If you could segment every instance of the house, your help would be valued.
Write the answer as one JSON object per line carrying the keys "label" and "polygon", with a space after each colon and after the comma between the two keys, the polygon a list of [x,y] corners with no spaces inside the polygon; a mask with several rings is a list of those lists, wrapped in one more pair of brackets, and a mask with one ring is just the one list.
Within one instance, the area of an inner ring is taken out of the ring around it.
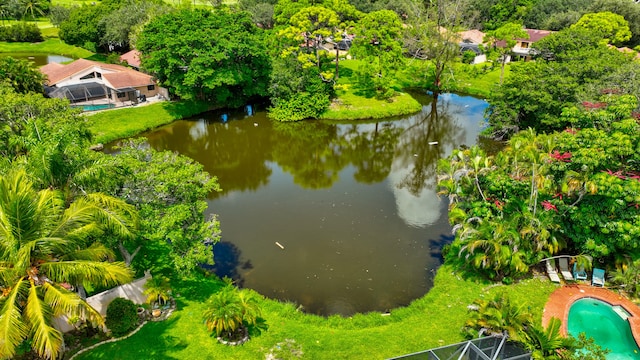
{"label": "house", "polygon": [[134,49],[120,56],[120,61],[126,63],[134,69],[139,71],[141,62],[140,59],[140,53],[139,51]]}
{"label": "house", "polygon": [[[516,39],[516,43],[512,50],[512,55],[508,56],[507,62],[512,61],[530,60],[535,52],[532,45],[536,42],[554,32],[551,31],[532,29],[524,29],[528,34],[528,39]],[[482,52],[481,46],[484,42],[485,33],[478,30],[468,30],[458,33],[460,40],[459,44],[461,52],[468,51],[472,51],[476,53],[476,57],[473,62],[475,64],[486,62],[486,57]],[[506,42],[502,41],[498,41],[495,46],[502,47],[506,46]]]}
{"label": "house", "polygon": [[528,39],[516,39],[517,43],[513,48],[513,54],[510,60],[515,61],[523,60],[525,61],[530,60],[535,53],[535,50],[532,46],[534,43],[544,38],[554,32],[546,30],[529,29],[524,29],[529,35]]}
{"label": "house", "polygon": [[152,76],[137,71],[121,65],[107,64],[84,59],[80,59],[66,65],[51,63],[44,66],[39,69],[47,78],[45,85],[47,95],[51,97],[66,98],[72,103],[108,104],[118,106],[118,105],[138,103],[139,99],[144,99],[158,94],[158,88]]}
{"label": "house", "polygon": [[471,30],[463,31],[458,33],[459,39],[460,52],[463,53],[466,51],[473,51],[476,55],[472,63],[472,64],[476,64],[486,62],[486,55],[482,52],[481,45],[483,44],[485,35],[482,31],[473,29],[475,30]]}

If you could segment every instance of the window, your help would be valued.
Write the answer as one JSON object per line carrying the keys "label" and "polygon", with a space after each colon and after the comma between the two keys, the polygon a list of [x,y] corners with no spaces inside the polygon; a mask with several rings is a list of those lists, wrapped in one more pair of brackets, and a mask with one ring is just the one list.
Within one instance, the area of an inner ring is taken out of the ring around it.
{"label": "window", "polygon": [[148,91],[152,91],[155,90],[155,85],[148,85],[147,88]]}
{"label": "window", "polygon": [[123,98],[127,97],[127,93],[125,92],[121,92],[117,94],[118,98]]}
{"label": "window", "polygon": [[95,78],[96,76],[95,77],[95,72],[91,72],[93,73],[90,73],[86,75],[81,77],[80,80],[85,80]]}
{"label": "window", "polygon": [[525,49],[529,47],[529,43],[528,42],[524,42],[524,40],[521,44],[521,48],[524,48]]}

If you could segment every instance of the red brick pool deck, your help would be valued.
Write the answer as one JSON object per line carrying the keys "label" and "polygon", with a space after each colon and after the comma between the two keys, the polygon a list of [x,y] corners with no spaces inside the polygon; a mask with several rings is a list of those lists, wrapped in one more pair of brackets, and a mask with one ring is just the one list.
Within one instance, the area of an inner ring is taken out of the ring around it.
{"label": "red brick pool deck", "polygon": [[552,293],[543,311],[542,323],[545,328],[552,317],[558,318],[562,321],[561,332],[563,335],[567,335],[567,326],[569,310],[572,304],[577,300],[584,298],[594,298],[608,303],[612,305],[618,305],[623,307],[626,311],[632,315],[628,318],[633,336],[638,344],[640,344],[640,308],[628,299],[607,289],[585,285],[566,285],[559,288]]}

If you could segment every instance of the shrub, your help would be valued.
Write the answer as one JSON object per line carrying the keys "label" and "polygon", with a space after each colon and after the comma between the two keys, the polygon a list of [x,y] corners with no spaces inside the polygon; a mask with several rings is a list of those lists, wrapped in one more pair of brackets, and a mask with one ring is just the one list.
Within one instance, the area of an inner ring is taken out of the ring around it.
{"label": "shrub", "polygon": [[13,42],[39,42],[43,41],[42,34],[40,30],[35,24],[27,23],[18,23],[11,26],[4,26],[0,27],[0,41]]}
{"label": "shrub", "polygon": [[115,337],[119,337],[125,335],[136,327],[138,323],[137,306],[130,300],[122,298],[116,298],[107,306],[106,325]]}
{"label": "shrub", "polygon": [[467,50],[463,52],[462,57],[462,62],[466,64],[472,64],[475,58],[476,54],[475,52],[470,50]]}

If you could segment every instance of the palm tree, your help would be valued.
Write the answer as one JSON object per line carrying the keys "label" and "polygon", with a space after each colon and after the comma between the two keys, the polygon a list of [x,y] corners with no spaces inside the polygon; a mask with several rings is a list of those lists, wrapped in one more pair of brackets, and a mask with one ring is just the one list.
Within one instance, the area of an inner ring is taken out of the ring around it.
{"label": "palm tree", "polygon": [[152,305],[157,302],[160,306],[169,301],[171,289],[169,279],[163,276],[155,276],[150,279],[145,283],[144,288],[144,294],[148,296],[146,300],[148,304]]}
{"label": "palm tree", "polygon": [[507,332],[510,338],[518,342],[524,335],[524,330],[527,324],[531,322],[532,317],[530,313],[526,311],[525,304],[518,304],[511,301],[508,297],[504,297],[503,294],[497,294],[492,300],[478,300],[474,301],[474,306],[475,310],[470,314],[470,318],[466,321],[465,330],[471,335],[475,335],[470,332],[483,329],[489,333],[500,333]]}
{"label": "palm tree", "polygon": [[522,340],[525,347],[532,351],[532,359],[561,359],[564,352],[570,354],[578,347],[576,341],[572,338],[563,337],[560,332],[561,322],[558,318],[553,317],[546,328],[544,329],[537,325],[529,324]]}
{"label": "palm tree", "polygon": [[97,198],[114,204],[119,201],[100,194],[93,194],[81,197],[67,206],[60,192],[48,189],[36,191],[24,171],[14,171],[0,178],[0,291],[0,357],[6,358],[14,356],[17,347],[27,338],[32,339],[32,348],[39,356],[50,359],[58,358],[63,344],[62,333],[52,325],[52,318],[63,315],[85,319],[97,325],[103,323],[103,317],[75,293],[66,289],[63,285],[89,283],[101,286],[109,286],[131,281],[132,273],[123,263],[104,261],[113,257],[112,252],[103,246],[89,241],[92,236],[98,236],[106,229],[115,234],[125,234],[130,231],[126,224],[122,223],[114,212],[103,210],[96,202]]}
{"label": "palm tree", "polygon": [[205,322],[209,331],[215,331],[217,336],[227,340],[232,340],[239,329],[246,331],[250,327],[264,325],[261,316],[261,311],[259,307],[259,297],[254,292],[245,289],[239,290],[231,284],[227,284],[224,288],[212,296],[208,303],[208,307],[205,311],[203,315]]}

